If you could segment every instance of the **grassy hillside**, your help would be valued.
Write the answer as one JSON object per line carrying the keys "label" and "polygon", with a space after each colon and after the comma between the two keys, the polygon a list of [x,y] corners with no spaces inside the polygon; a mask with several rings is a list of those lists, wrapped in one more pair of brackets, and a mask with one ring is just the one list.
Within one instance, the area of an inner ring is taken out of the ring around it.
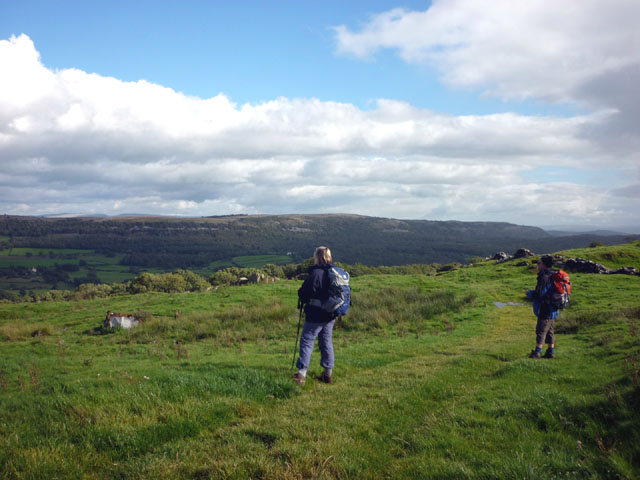
{"label": "grassy hillside", "polygon": [[[0,304],[0,477],[5,478],[123,478],[127,479],[262,478],[638,478],[640,474],[640,282],[635,276],[572,274],[574,296],[557,323],[557,359],[535,360],[526,358],[535,341],[535,321],[523,292],[535,284],[534,257],[529,266],[515,266],[520,260],[497,265],[487,262],[434,275],[366,275],[353,279],[354,306],[334,332],[337,362],[331,386],[310,379],[302,389],[291,381],[291,364],[297,324],[296,295],[299,281],[231,287],[194,294],[148,294],[69,302]],[[570,252],[609,266],[640,266],[640,243]],[[138,312],[146,321],[135,330],[107,332],[99,328],[107,310]],[[313,356],[310,377],[320,374],[318,351]],[[500,308],[494,302],[523,303]]]}
{"label": "grassy hillside", "polygon": [[210,218],[164,218],[160,217],[112,218],[71,218],[59,219],[11,216],[0,216],[0,234],[8,236],[12,247],[30,247],[38,249],[61,248],[89,249],[103,254],[122,255],[120,265],[169,269],[180,268],[205,268],[213,262],[224,261],[241,256],[272,255],[291,256],[294,262],[300,262],[309,257],[316,246],[326,244],[339,253],[341,260],[349,264],[361,263],[369,266],[462,262],[466,263],[475,256],[486,256],[502,250],[511,253],[524,246],[540,254],[566,248],[585,247],[591,242],[600,240],[607,244],[624,242],[623,236],[602,237],[591,235],[556,237],[539,228],[499,222],[475,222],[407,220],[335,214],[331,215],[281,215],[233,216]]}

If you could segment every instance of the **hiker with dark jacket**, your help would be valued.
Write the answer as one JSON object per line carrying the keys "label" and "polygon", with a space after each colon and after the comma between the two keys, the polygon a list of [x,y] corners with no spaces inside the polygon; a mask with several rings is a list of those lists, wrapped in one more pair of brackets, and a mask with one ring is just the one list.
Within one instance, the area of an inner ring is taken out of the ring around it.
{"label": "hiker with dark jacket", "polygon": [[334,366],[334,355],[332,339],[333,328],[335,323],[335,315],[324,310],[320,306],[322,301],[329,297],[329,278],[328,271],[334,266],[330,249],[322,246],[315,249],[314,257],[315,263],[309,270],[309,274],[298,291],[299,301],[304,305],[305,321],[300,340],[300,354],[296,365],[299,371],[294,375],[294,379],[299,385],[304,385],[306,381],[306,376],[316,337],[318,341],[321,357],[320,365],[325,369],[318,380],[328,383],[332,383],[332,370]]}
{"label": "hiker with dark jacket", "polygon": [[[554,350],[555,346],[554,335],[554,322],[558,315],[558,309],[552,305],[551,299],[553,294],[554,286],[552,277],[555,272],[552,268],[553,264],[553,257],[546,255],[541,257],[537,264],[538,268],[538,272],[537,283],[535,289],[527,291],[526,295],[533,300],[533,311],[537,318],[536,333],[536,348],[530,353],[529,358],[555,358]],[[543,343],[547,343],[548,347],[544,355],[542,355]]]}

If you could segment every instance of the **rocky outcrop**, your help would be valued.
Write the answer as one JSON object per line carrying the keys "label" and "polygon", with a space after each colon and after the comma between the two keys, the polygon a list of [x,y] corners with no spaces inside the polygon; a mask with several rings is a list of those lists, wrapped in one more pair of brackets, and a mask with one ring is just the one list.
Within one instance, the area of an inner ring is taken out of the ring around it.
{"label": "rocky outcrop", "polygon": [[640,275],[640,271],[639,273],[635,268],[636,267],[625,267],[609,272],[612,274],[619,274],[636,275]]}
{"label": "rocky outcrop", "polygon": [[513,256],[513,258],[526,258],[530,257],[534,255],[535,254],[528,249],[524,248],[519,248]]}
{"label": "rocky outcrop", "polygon": [[584,259],[578,257],[578,258],[569,259],[563,264],[558,264],[558,266],[572,272],[580,273],[603,274],[613,274],[640,275],[640,273],[633,267],[625,267],[614,270],[609,269],[603,265],[595,262]]}
{"label": "rocky outcrop", "polygon": [[568,259],[564,264],[563,268],[572,272],[582,273],[603,274],[609,273],[611,271],[602,265],[591,261],[580,258],[575,258],[573,259]]}
{"label": "rocky outcrop", "polygon": [[261,273],[255,272],[248,277],[248,283],[259,283],[263,282],[266,277],[267,276]]}
{"label": "rocky outcrop", "polygon": [[[554,255],[554,268],[562,268],[568,271],[578,273],[603,274],[620,274],[640,276],[640,272],[634,267],[629,266],[612,270],[601,264],[578,257],[576,258],[566,259],[559,255]],[[512,255],[510,255],[502,251],[495,253],[492,257],[487,257],[487,260],[495,260],[497,264],[506,262],[510,260],[528,258],[536,255],[526,248],[521,248]],[[530,264],[526,261],[521,261],[516,264],[516,266],[524,267]]]}
{"label": "rocky outcrop", "polygon": [[496,263],[502,263],[514,259],[526,258],[530,257],[535,254],[529,250],[525,248],[520,248],[512,255],[507,254],[507,253],[502,251],[498,252],[491,257],[488,257],[487,260],[496,260]]}

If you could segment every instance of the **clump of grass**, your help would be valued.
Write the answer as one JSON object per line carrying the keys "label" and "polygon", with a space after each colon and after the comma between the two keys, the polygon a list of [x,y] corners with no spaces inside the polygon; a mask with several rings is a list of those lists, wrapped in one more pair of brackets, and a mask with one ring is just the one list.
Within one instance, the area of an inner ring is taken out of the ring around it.
{"label": "clump of grass", "polygon": [[640,338],[640,332],[638,326],[638,321],[640,318],[640,307],[626,309],[621,312],[623,316],[627,318],[629,329],[629,333],[631,337],[636,339]]}
{"label": "clump of grass", "polygon": [[129,339],[138,343],[152,343],[158,338],[170,339],[177,343],[187,344],[206,339],[212,339],[221,345],[230,346],[249,341],[259,341],[269,338],[279,338],[290,326],[290,322],[296,312],[292,307],[279,299],[274,299],[267,302],[257,299],[240,305],[232,305],[220,310],[177,314],[172,316],[153,316],[142,322],[140,326],[126,333]]}
{"label": "clump of grass", "polygon": [[177,342],[176,348],[177,354],[177,358],[180,359],[184,357],[185,358],[189,358],[189,354],[188,349],[184,346],[182,342]]}
{"label": "clump of grass", "polygon": [[396,328],[403,332],[409,331],[423,330],[426,322],[442,314],[458,312],[463,308],[472,304],[475,299],[474,294],[458,295],[451,290],[444,290],[426,291],[417,287],[390,287],[376,291],[374,295],[363,295],[358,297],[358,303],[343,320],[342,325],[345,330],[376,329]]}
{"label": "clump of grass", "polygon": [[636,389],[640,388],[640,380],[639,382],[640,374],[640,355],[636,354],[637,355],[632,355],[627,358],[628,365],[629,364],[632,382]]}
{"label": "clump of grass", "polygon": [[574,334],[584,328],[605,323],[607,315],[600,312],[575,313],[571,312],[564,312],[556,321],[555,328],[555,332],[561,334]]}
{"label": "clump of grass", "polygon": [[30,378],[31,384],[34,388],[38,388],[40,381],[40,371],[34,362],[30,367],[28,371]]}
{"label": "clump of grass", "polygon": [[66,347],[65,343],[66,342],[62,339],[58,341],[57,348],[57,354],[58,360],[59,362],[64,359],[67,353],[68,347]]}
{"label": "clump of grass", "polygon": [[33,337],[52,336],[52,327],[44,323],[40,323],[36,324],[16,321],[17,322],[6,323],[0,327],[0,336],[6,341],[14,342],[15,341],[22,341]]}

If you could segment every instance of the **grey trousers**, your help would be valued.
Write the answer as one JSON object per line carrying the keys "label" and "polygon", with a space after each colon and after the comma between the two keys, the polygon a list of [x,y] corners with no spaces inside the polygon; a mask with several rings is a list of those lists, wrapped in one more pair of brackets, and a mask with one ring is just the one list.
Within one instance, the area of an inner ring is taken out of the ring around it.
{"label": "grey trousers", "polygon": [[539,318],[537,322],[536,329],[536,345],[547,344],[555,344],[554,327],[554,319],[548,318]]}

